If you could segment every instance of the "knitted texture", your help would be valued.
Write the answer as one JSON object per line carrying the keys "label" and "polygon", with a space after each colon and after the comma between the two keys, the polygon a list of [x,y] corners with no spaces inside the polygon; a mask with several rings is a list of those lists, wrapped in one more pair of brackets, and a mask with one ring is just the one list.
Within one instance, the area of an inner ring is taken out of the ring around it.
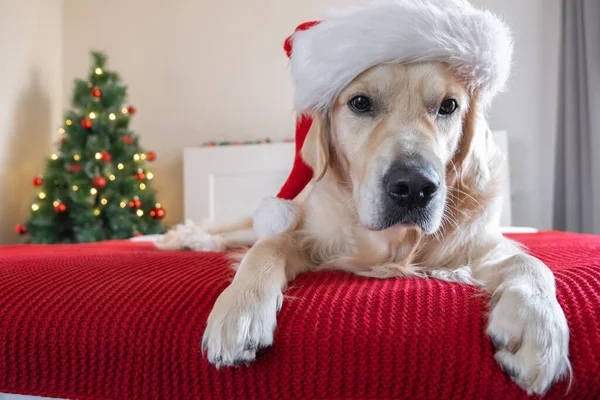
{"label": "knitted texture", "polygon": [[[202,357],[200,344],[206,319],[217,296],[227,285],[233,275],[223,254],[157,251],[148,243],[109,242],[88,245],[10,246],[0,250],[0,392],[87,399],[290,399],[321,398],[337,399],[392,398],[419,399],[526,399],[526,395],[505,376],[493,359],[493,345],[485,335],[486,301],[474,287],[428,279],[368,279],[337,271],[304,274],[291,283],[281,312],[274,346],[261,352],[257,361],[247,366],[217,370]],[[600,236],[546,232],[514,236],[551,267],[556,277],[559,302],[565,311],[571,332],[570,355],[574,372],[573,386],[565,398],[566,381],[555,385],[546,397],[550,399],[600,399]]]}

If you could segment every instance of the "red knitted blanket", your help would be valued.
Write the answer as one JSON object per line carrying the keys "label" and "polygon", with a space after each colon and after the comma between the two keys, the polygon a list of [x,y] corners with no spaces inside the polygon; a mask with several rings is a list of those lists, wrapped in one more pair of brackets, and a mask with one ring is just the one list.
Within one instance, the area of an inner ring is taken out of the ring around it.
{"label": "red knitted blanket", "polygon": [[[90,245],[18,246],[0,248],[0,392],[75,398],[146,399],[212,399],[395,398],[418,399],[516,399],[527,398],[493,362],[493,346],[484,334],[486,305],[474,287],[428,279],[367,279],[340,272],[324,272],[302,275],[292,283],[279,318],[274,347],[264,350],[257,361],[249,366],[216,370],[200,354],[200,343],[206,319],[218,294],[224,289],[233,275],[223,255],[214,253],[162,252],[148,244],[110,242]],[[600,236],[546,232],[514,236],[555,271],[559,300],[567,316],[572,335],[570,351],[574,372],[573,387],[565,398],[566,382],[555,385],[546,398],[600,399]]]}

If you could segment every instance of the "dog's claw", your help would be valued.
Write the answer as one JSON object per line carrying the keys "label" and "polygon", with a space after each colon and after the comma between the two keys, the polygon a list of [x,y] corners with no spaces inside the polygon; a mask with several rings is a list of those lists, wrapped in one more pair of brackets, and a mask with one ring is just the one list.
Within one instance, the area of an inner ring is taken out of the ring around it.
{"label": "dog's claw", "polygon": [[505,373],[511,377],[514,378],[518,377],[518,372],[513,368],[503,363],[500,364],[500,365],[504,373]]}
{"label": "dog's claw", "polygon": [[245,347],[244,348],[245,351],[254,351],[254,352],[258,350],[259,348],[260,347],[256,343],[252,341],[252,342],[247,343]]}
{"label": "dog's claw", "polygon": [[499,350],[504,348],[506,346],[506,342],[498,336],[494,335],[490,337],[495,348]]}

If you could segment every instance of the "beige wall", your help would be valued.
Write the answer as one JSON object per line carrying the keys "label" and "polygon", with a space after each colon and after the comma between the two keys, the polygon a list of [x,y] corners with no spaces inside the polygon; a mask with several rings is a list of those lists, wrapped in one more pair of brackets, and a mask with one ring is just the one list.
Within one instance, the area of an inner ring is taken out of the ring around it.
{"label": "beige wall", "polygon": [[[351,0],[233,0],[225,1],[203,0],[102,0],[65,0],[63,12],[64,83],[63,92],[65,103],[71,98],[72,79],[87,72],[89,49],[94,48],[106,50],[110,56],[110,66],[120,71],[130,90],[130,100],[139,110],[132,126],[142,135],[142,143],[147,149],[157,150],[159,157],[154,167],[161,202],[168,208],[168,223],[180,222],[182,215],[181,156],[183,147],[197,145],[209,140],[281,138],[293,136],[292,87],[281,42],[299,22],[318,17],[327,5],[359,2]],[[508,129],[511,138],[515,223],[545,228],[550,226],[552,178],[547,172],[551,165],[555,115],[557,60],[559,37],[559,0],[473,0],[478,4],[486,6],[503,15],[513,27],[516,37],[515,69],[509,92],[500,97],[490,117],[494,129]]]}
{"label": "beige wall", "polygon": [[0,244],[19,241],[14,232],[14,224],[26,221],[35,192],[30,181],[35,175],[43,173],[44,159],[49,155],[52,140],[56,138],[56,129],[60,120],[62,105],[61,5],[59,0],[0,0],[0,194]]}

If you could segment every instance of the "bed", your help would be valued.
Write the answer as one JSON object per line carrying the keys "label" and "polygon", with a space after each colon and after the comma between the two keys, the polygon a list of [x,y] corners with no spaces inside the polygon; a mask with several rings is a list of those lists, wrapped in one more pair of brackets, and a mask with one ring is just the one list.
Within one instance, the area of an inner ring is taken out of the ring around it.
{"label": "bed", "polygon": [[[99,399],[264,399],[347,398],[476,399],[516,399],[527,398],[493,362],[493,346],[484,334],[486,303],[473,287],[427,279],[368,279],[340,272],[324,272],[302,275],[292,283],[279,318],[274,347],[264,350],[252,365],[217,370],[202,357],[199,345],[206,319],[217,296],[227,285],[233,274],[223,253],[160,252],[149,242],[107,242],[94,244],[45,246],[11,246],[3,248],[0,264],[0,392],[64,398]],[[548,395],[549,399],[600,399],[600,237],[555,232],[512,235],[551,267],[557,279],[559,304],[564,308],[572,334],[570,349],[575,379],[568,395],[565,381],[554,386]]]}
{"label": "bed", "polygon": [[[384,398],[437,399],[527,399],[493,361],[493,346],[484,333],[486,302],[474,287],[428,279],[368,279],[341,272],[321,272],[302,275],[291,283],[281,312],[274,347],[263,350],[252,365],[217,370],[202,357],[200,343],[205,323],[214,301],[233,276],[227,254],[207,252],[158,251],[149,237],[136,241],[120,241],[75,245],[6,246],[0,249],[0,400],[14,399],[13,394],[65,398],[96,399],[306,399],[310,398],[347,399]],[[555,384],[546,399],[600,399],[600,236],[514,228],[507,213],[503,215],[506,235],[518,241],[549,265],[556,277],[559,303],[564,308],[572,335],[570,354],[575,377],[567,394],[567,381]],[[251,187],[245,201],[228,202],[233,188],[253,180],[264,192],[277,185],[276,179],[285,179],[287,157],[260,157],[261,153],[285,144],[272,144],[268,147],[195,149],[186,150],[186,218],[198,220],[243,212],[259,193]],[[232,156],[254,161],[242,170],[234,168]],[[203,167],[198,165],[197,151],[204,152]]]}

